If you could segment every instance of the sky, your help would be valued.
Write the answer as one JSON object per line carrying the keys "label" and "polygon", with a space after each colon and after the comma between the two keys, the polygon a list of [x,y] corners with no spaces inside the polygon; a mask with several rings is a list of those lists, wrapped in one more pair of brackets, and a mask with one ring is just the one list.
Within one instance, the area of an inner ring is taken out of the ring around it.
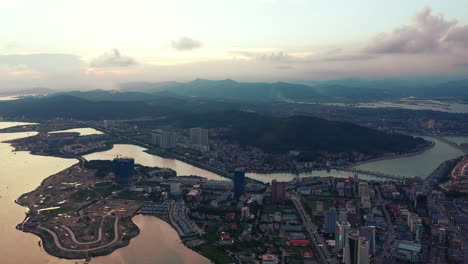
{"label": "sky", "polygon": [[217,79],[231,79],[254,82],[262,81],[319,80],[353,77],[366,78],[387,78],[407,76],[449,76],[462,79],[468,71],[468,1],[454,0],[358,0],[147,0],[120,1],[116,0],[83,0],[77,1],[55,0],[0,0],[0,90],[21,88],[48,87],[54,89],[115,89],[118,83],[138,81],[152,82],[173,81],[188,81],[196,78]]}

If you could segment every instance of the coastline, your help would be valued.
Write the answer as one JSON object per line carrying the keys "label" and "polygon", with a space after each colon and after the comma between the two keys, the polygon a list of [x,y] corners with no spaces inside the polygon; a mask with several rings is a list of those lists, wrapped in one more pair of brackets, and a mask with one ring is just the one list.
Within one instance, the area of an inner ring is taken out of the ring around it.
{"label": "coastline", "polygon": [[[73,238],[78,229],[74,226],[68,225],[69,221],[75,221],[77,224],[83,217],[96,220],[97,214],[81,214],[81,211],[89,208],[95,206],[102,202],[108,204],[110,201],[103,196],[98,199],[77,201],[71,208],[70,205],[62,207],[67,209],[60,213],[69,217],[63,217],[58,214],[59,220],[47,213],[42,216],[50,219],[42,223],[38,222],[38,216],[42,215],[39,210],[35,208],[39,196],[36,192],[45,197],[55,196],[58,192],[46,187],[55,182],[63,182],[63,179],[71,176],[67,173],[71,170],[76,169],[80,166],[79,162],[58,172],[47,177],[32,191],[23,194],[14,202],[18,205],[30,209],[25,214],[23,221],[16,226],[16,229],[26,233],[31,233],[39,237],[43,248],[49,255],[60,258],[69,259],[88,259],[91,257],[104,256],[109,254],[120,248],[127,246],[131,240],[140,234],[140,230],[136,224],[131,220],[136,214],[136,210],[130,214],[107,215],[104,213],[100,213],[101,223],[101,227],[93,231],[106,233],[113,232],[112,240],[107,236],[95,241],[82,244],[94,244],[94,246],[85,246],[80,248],[76,248],[78,244],[70,247],[70,241],[66,244],[59,237],[70,232]],[[66,226],[73,228],[74,230],[65,232],[59,231]],[[70,199],[75,196],[76,192],[68,190]],[[119,199],[120,204],[130,202],[130,200],[123,200]],[[50,204],[46,204],[41,206],[49,208]],[[82,175],[76,175],[74,179],[82,177]],[[56,229],[60,225],[62,228]],[[137,201],[131,201],[137,204]]]}

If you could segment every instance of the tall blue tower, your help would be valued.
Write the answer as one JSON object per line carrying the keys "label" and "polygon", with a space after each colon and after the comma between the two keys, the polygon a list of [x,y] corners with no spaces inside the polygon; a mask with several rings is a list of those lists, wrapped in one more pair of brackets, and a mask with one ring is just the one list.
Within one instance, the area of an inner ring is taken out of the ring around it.
{"label": "tall blue tower", "polygon": [[242,169],[236,169],[234,172],[234,198],[238,198],[245,194],[245,171]]}
{"label": "tall blue tower", "polygon": [[130,183],[135,163],[134,164],[134,159],[130,158],[117,158],[113,160],[114,172],[116,178],[115,178],[117,183],[123,185],[127,185]]}

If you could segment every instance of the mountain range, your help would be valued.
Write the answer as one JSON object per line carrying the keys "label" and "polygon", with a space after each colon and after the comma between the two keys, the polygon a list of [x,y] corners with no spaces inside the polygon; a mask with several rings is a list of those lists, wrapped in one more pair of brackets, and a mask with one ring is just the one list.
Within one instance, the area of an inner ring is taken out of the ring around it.
{"label": "mountain range", "polygon": [[397,80],[375,80],[347,79],[327,81],[298,81],[294,83],[287,82],[265,83],[249,83],[239,82],[229,79],[216,81],[212,80],[197,79],[186,83],[173,82],[155,83],[123,83],[119,86],[122,92],[143,92],[151,94],[156,94],[164,92],[177,96],[183,96],[203,98],[251,101],[315,101],[319,102],[330,101],[340,101],[344,102],[386,100],[393,100],[412,96],[424,99],[443,99],[468,101],[468,80],[462,80],[438,83],[401,81]]}

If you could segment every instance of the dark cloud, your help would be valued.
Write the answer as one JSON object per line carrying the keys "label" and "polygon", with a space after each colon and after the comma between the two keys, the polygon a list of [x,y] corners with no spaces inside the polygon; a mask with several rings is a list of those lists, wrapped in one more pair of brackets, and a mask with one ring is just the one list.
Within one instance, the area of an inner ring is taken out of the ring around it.
{"label": "dark cloud", "polygon": [[122,56],[119,51],[118,49],[113,49],[111,53],[106,53],[94,59],[90,62],[90,66],[95,67],[125,67],[134,65],[137,63],[133,58],[126,56]]}
{"label": "dark cloud", "polygon": [[433,14],[430,7],[426,7],[414,16],[411,24],[397,28],[390,33],[383,33],[379,35],[371,41],[366,50],[367,52],[374,53],[420,53],[435,52],[443,50],[447,48],[447,44],[446,37],[452,33],[454,27],[457,23],[457,20],[447,21],[442,14]]}
{"label": "dark cloud", "polygon": [[201,42],[195,40],[187,37],[182,37],[175,41],[172,41],[172,47],[180,51],[186,51],[195,49],[201,47]]}

